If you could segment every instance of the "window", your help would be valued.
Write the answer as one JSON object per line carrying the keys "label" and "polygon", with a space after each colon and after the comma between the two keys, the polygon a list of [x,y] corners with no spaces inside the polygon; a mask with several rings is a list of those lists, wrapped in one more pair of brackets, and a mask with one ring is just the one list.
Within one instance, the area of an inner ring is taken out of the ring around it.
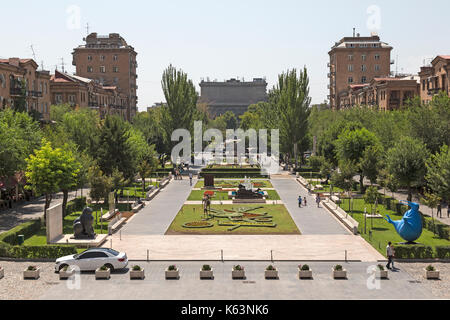
{"label": "window", "polygon": [[44,91],[46,95],[48,92],[48,87],[47,83],[44,83],[44,89],[46,91]]}
{"label": "window", "polygon": [[353,65],[348,65],[348,70],[349,72],[353,72]]}
{"label": "window", "polygon": [[367,81],[367,79],[364,75],[361,80],[362,83],[366,83]]}
{"label": "window", "polygon": [[381,66],[379,65],[375,65],[375,71],[380,71],[381,70]]}
{"label": "window", "polygon": [[56,103],[58,104],[62,103],[62,95],[60,94],[56,94],[55,97]]}
{"label": "window", "polygon": [[100,66],[100,72],[102,73],[106,73],[106,69],[105,66]]}
{"label": "window", "polygon": [[362,57],[361,55],[362,61],[366,61],[366,55],[362,55]]}
{"label": "window", "polygon": [[348,79],[348,83],[351,84],[353,83],[353,77],[349,77]]}
{"label": "window", "polygon": [[119,72],[119,68],[117,67],[113,67],[113,71],[114,73],[118,73]]}
{"label": "window", "polygon": [[424,79],[422,82],[422,90],[424,91],[426,87],[426,82]]}
{"label": "window", "polygon": [[361,71],[364,72],[365,72],[367,68],[366,69],[366,65],[362,65],[361,67]]}
{"label": "window", "polygon": [[105,56],[101,55],[103,56],[100,56],[100,61],[104,61],[105,60]]}
{"label": "window", "polygon": [[94,72],[93,71],[93,67],[89,66],[87,68],[87,72],[90,73]]}
{"label": "window", "polygon": [[349,61],[353,61],[353,55],[348,55],[348,59]]}
{"label": "window", "polygon": [[375,54],[375,60],[380,60],[380,55],[379,54]]}
{"label": "window", "polygon": [[88,55],[88,61],[92,61],[92,56],[90,55]]}
{"label": "window", "polygon": [[118,55],[114,55],[113,58],[114,61],[118,61]]}

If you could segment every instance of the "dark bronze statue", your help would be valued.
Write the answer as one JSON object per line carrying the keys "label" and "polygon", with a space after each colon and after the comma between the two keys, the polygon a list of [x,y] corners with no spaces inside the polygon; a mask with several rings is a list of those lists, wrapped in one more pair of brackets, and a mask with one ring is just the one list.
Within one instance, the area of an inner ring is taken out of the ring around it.
{"label": "dark bronze statue", "polygon": [[83,211],[79,218],[77,218],[74,222],[73,226],[74,232],[74,238],[77,239],[95,239],[96,234],[94,232],[93,224],[94,220],[93,215],[92,216],[93,212],[92,208],[86,207]]}
{"label": "dark bronze statue", "polygon": [[255,192],[251,190],[247,190],[245,186],[241,184],[240,184],[238,188],[240,189],[238,190],[235,198],[238,199],[263,199],[264,195],[258,192],[261,190],[259,189]]}

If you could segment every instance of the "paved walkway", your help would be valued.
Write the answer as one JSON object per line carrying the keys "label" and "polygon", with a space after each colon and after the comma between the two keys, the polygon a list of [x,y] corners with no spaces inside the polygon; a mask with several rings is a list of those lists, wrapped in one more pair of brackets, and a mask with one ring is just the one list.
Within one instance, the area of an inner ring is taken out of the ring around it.
{"label": "paved walkway", "polygon": [[[166,232],[176,215],[180,210],[188,197],[191,191],[189,179],[184,178],[183,180],[173,180],[151,201],[136,215],[122,228],[122,234],[131,235],[162,235]],[[195,185],[196,181],[195,179],[192,184]]]}
{"label": "paved walkway", "polygon": [[[302,187],[292,176],[290,179],[272,179],[271,181],[278,192],[281,199],[289,211],[292,217],[303,235],[319,235],[342,234],[349,234],[349,231],[336,219],[327,211],[323,208],[317,208],[314,196],[309,196],[307,190]],[[307,197],[308,206],[300,208],[298,206],[298,196]]]}
{"label": "paved walkway", "polygon": [[[443,297],[432,293],[429,286],[429,281],[423,280],[419,282],[410,274],[402,270],[398,272],[390,272],[390,279],[374,282],[370,281],[372,275],[366,271],[374,264],[366,263],[345,263],[341,265],[348,271],[348,280],[333,280],[331,274],[332,263],[310,263],[313,273],[313,280],[299,280],[297,276],[297,263],[274,263],[279,272],[279,280],[264,280],[264,271],[268,264],[267,262],[241,262],[246,271],[246,280],[231,280],[232,262],[207,262],[214,268],[214,280],[199,280],[199,271],[203,263],[193,262],[175,262],[180,271],[180,280],[165,280],[164,272],[170,262],[139,263],[145,270],[146,276],[145,280],[130,280],[127,271],[113,273],[109,281],[96,281],[93,273],[83,273],[80,277],[80,289],[69,290],[67,286],[72,281],[59,281],[56,274],[52,275],[54,285],[36,297],[43,300],[50,299],[95,300],[101,299],[114,300],[141,300],[145,299],[156,300],[233,300],[237,299],[248,300],[325,300],[329,299],[348,300],[371,299],[437,299]],[[37,286],[43,280],[37,280],[32,283]],[[20,284],[26,281],[18,280]]]}

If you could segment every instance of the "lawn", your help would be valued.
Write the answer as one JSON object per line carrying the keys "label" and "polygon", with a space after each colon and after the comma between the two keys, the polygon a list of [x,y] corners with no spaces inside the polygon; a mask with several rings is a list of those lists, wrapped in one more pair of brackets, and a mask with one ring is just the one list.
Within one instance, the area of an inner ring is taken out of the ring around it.
{"label": "lawn", "polygon": [[[105,214],[109,209],[109,204],[92,204],[91,207],[94,211],[93,215],[94,217],[94,227],[95,233],[100,234],[106,234],[108,231],[108,222],[100,223],[101,213],[101,209],[102,207]],[[25,240],[24,245],[33,246],[43,246],[47,245],[46,232],[46,228],[44,224],[43,225],[39,232],[33,236]],[[82,212],[81,211],[75,212],[65,217],[63,221],[63,234],[73,234],[73,222],[80,216]],[[128,206],[125,204],[119,204],[117,207],[121,212],[128,211]]]}
{"label": "lawn", "polygon": [[[200,201],[204,198],[203,197],[205,191],[201,190],[193,190],[188,199],[188,201]],[[216,191],[214,196],[211,200],[216,201],[231,200],[228,198],[228,192],[226,191],[222,192],[220,191]],[[268,200],[280,200],[280,198],[278,194],[275,190],[269,190],[267,191],[268,195]]]}
{"label": "lawn", "polygon": [[[222,180],[218,179],[220,180],[215,180],[214,185],[215,183],[215,187],[230,188],[238,188],[239,184],[246,182],[243,180]],[[269,188],[273,188],[273,186],[269,180],[257,179],[251,179],[251,181],[254,185],[255,188],[262,188],[260,189]],[[195,188],[203,188],[204,186],[204,180],[199,180],[195,186]]]}
{"label": "lawn", "polygon": [[[344,199],[341,208],[350,213],[359,223],[359,231],[362,237],[383,255],[385,255],[386,246],[389,241],[393,243],[401,243],[405,242],[397,233],[393,225],[382,219],[366,219],[366,233],[364,233],[364,209],[367,208],[367,212],[371,213],[371,208],[370,204],[366,204],[363,199],[353,199],[353,214],[349,209],[349,199]],[[450,246],[450,241],[444,239],[440,239],[430,231],[424,228],[421,237],[416,242],[424,245],[428,245],[433,247],[438,246]],[[397,215],[396,211],[386,209],[385,205],[378,205],[377,212],[384,217],[389,214],[392,220],[402,220],[402,215]],[[390,207],[395,208],[395,203]],[[370,229],[372,232],[372,236],[370,236]]]}
{"label": "lawn", "polygon": [[284,205],[264,205],[260,206],[256,205],[212,205],[211,208],[225,210],[237,210],[240,208],[250,208],[263,207],[250,212],[254,213],[267,213],[268,215],[273,217],[273,222],[277,227],[241,227],[229,232],[230,226],[218,226],[219,221],[226,222],[230,221],[225,218],[216,218],[209,220],[214,226],[209,228],[199,229],[190,229],[182,227],[185,223],[202,221],[203,217],[202,205],[185,205],[175,218],[166,233],[167,235],[184,234],[209,235],[221,235],[225,234],[230,235],[252,235],[275,234],[301,234]]}

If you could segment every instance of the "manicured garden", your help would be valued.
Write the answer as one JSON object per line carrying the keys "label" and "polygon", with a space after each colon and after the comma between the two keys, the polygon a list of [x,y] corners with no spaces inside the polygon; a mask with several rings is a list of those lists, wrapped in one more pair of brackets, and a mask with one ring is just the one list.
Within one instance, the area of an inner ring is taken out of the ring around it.
{"label": "manicured garden", "polygon": [[[274,225],[273,227],[261,226],[242,226],[236,229],[228,231],[240,222],[233,222],[226,218],[215,218],[205,221],[204,220],[203,210],[201,205],[184,205],[170,226],[166,233],[167,235],[182,234],[211,235],[217,235],[221,234],[225,235],[249,235],[278,234],[301,234],[284,205],[263,205],[259,206],[251,205],[211,205],[211,209],[216,210],[232,212],[243,211],[253,208],[259,208],[248,212],[249,217],[259,215],[261,215],[260,221],[271,220],[270,225]],[[199,228],[187,228],[183,226],[187,224],[190,225],[206,226],[213,225],[209,227]],[[220,227],[219,223],[227,224]],[[244,220],[243,224],[247,224]]]}
{"label": "manicured garden", "polygon": [[[221,201],[230,200],[228,196],[228,191],[214,191],[214,196],[210,199],[213,201]],[[188,201],[201,201],[203,198],[205,191],[201,190],[193,190],[188,199]],[[267,190],[268,196],[267,200],[280,200],[280,196],[278,194],[275,190]]]}
{"label": "manicured garden", "polygon": [[[243,180],[215,180],[214,183],[215,187],[224,188],[238,188],[239,184],[245,183],[245,181]],[[254,188],[262,188],[260,189],[269,188],[273,188],[273,186],[270,181],[271,180],[257,179],[253,179],[250,181],[254,184]],[[199,180],[195,186],[195,188],[203,188],[204,186],[204,180]]]}
{"label": "manicured garden", "polygon": [[[377,250],[382,254],[386,256],[386,246],[390,240],[393,244],[403,243],[405,242],[397,233],[393,225],[388,223],[386,220],[379,218],[369,218],[365,219],[364,214],[365,208],[367,208],[367,213],[371,214],[371,205],[364,202],[364,199],[353,199],[353,210],[349,210],[349,199],[343,199],[340,207],[350,214],[353,218],[359,222],[359,231],[362,237],[368,242]],[[433,250],[433,256],[438,257],[436,253],[436,247],[448,246],[450,250],[450,240],[442,238],[435,234],[424,226],[423,232],[421,236],[416,242],[424,246],[430,246]],[[377,207],[377,213],[386,218],[387,214],[394,220],[401,220],[404,214],[398,214],[395,209],[395,205],[397,202],[393,199],[391,206],[392,210],[388,210],[384,204],[379,204]],[[426,225],[432,224],[432,217],[423,216]],[[398,252],[399,254],[403,246],[397,246]],[[406,210],[403,207],[403,212]]]}

